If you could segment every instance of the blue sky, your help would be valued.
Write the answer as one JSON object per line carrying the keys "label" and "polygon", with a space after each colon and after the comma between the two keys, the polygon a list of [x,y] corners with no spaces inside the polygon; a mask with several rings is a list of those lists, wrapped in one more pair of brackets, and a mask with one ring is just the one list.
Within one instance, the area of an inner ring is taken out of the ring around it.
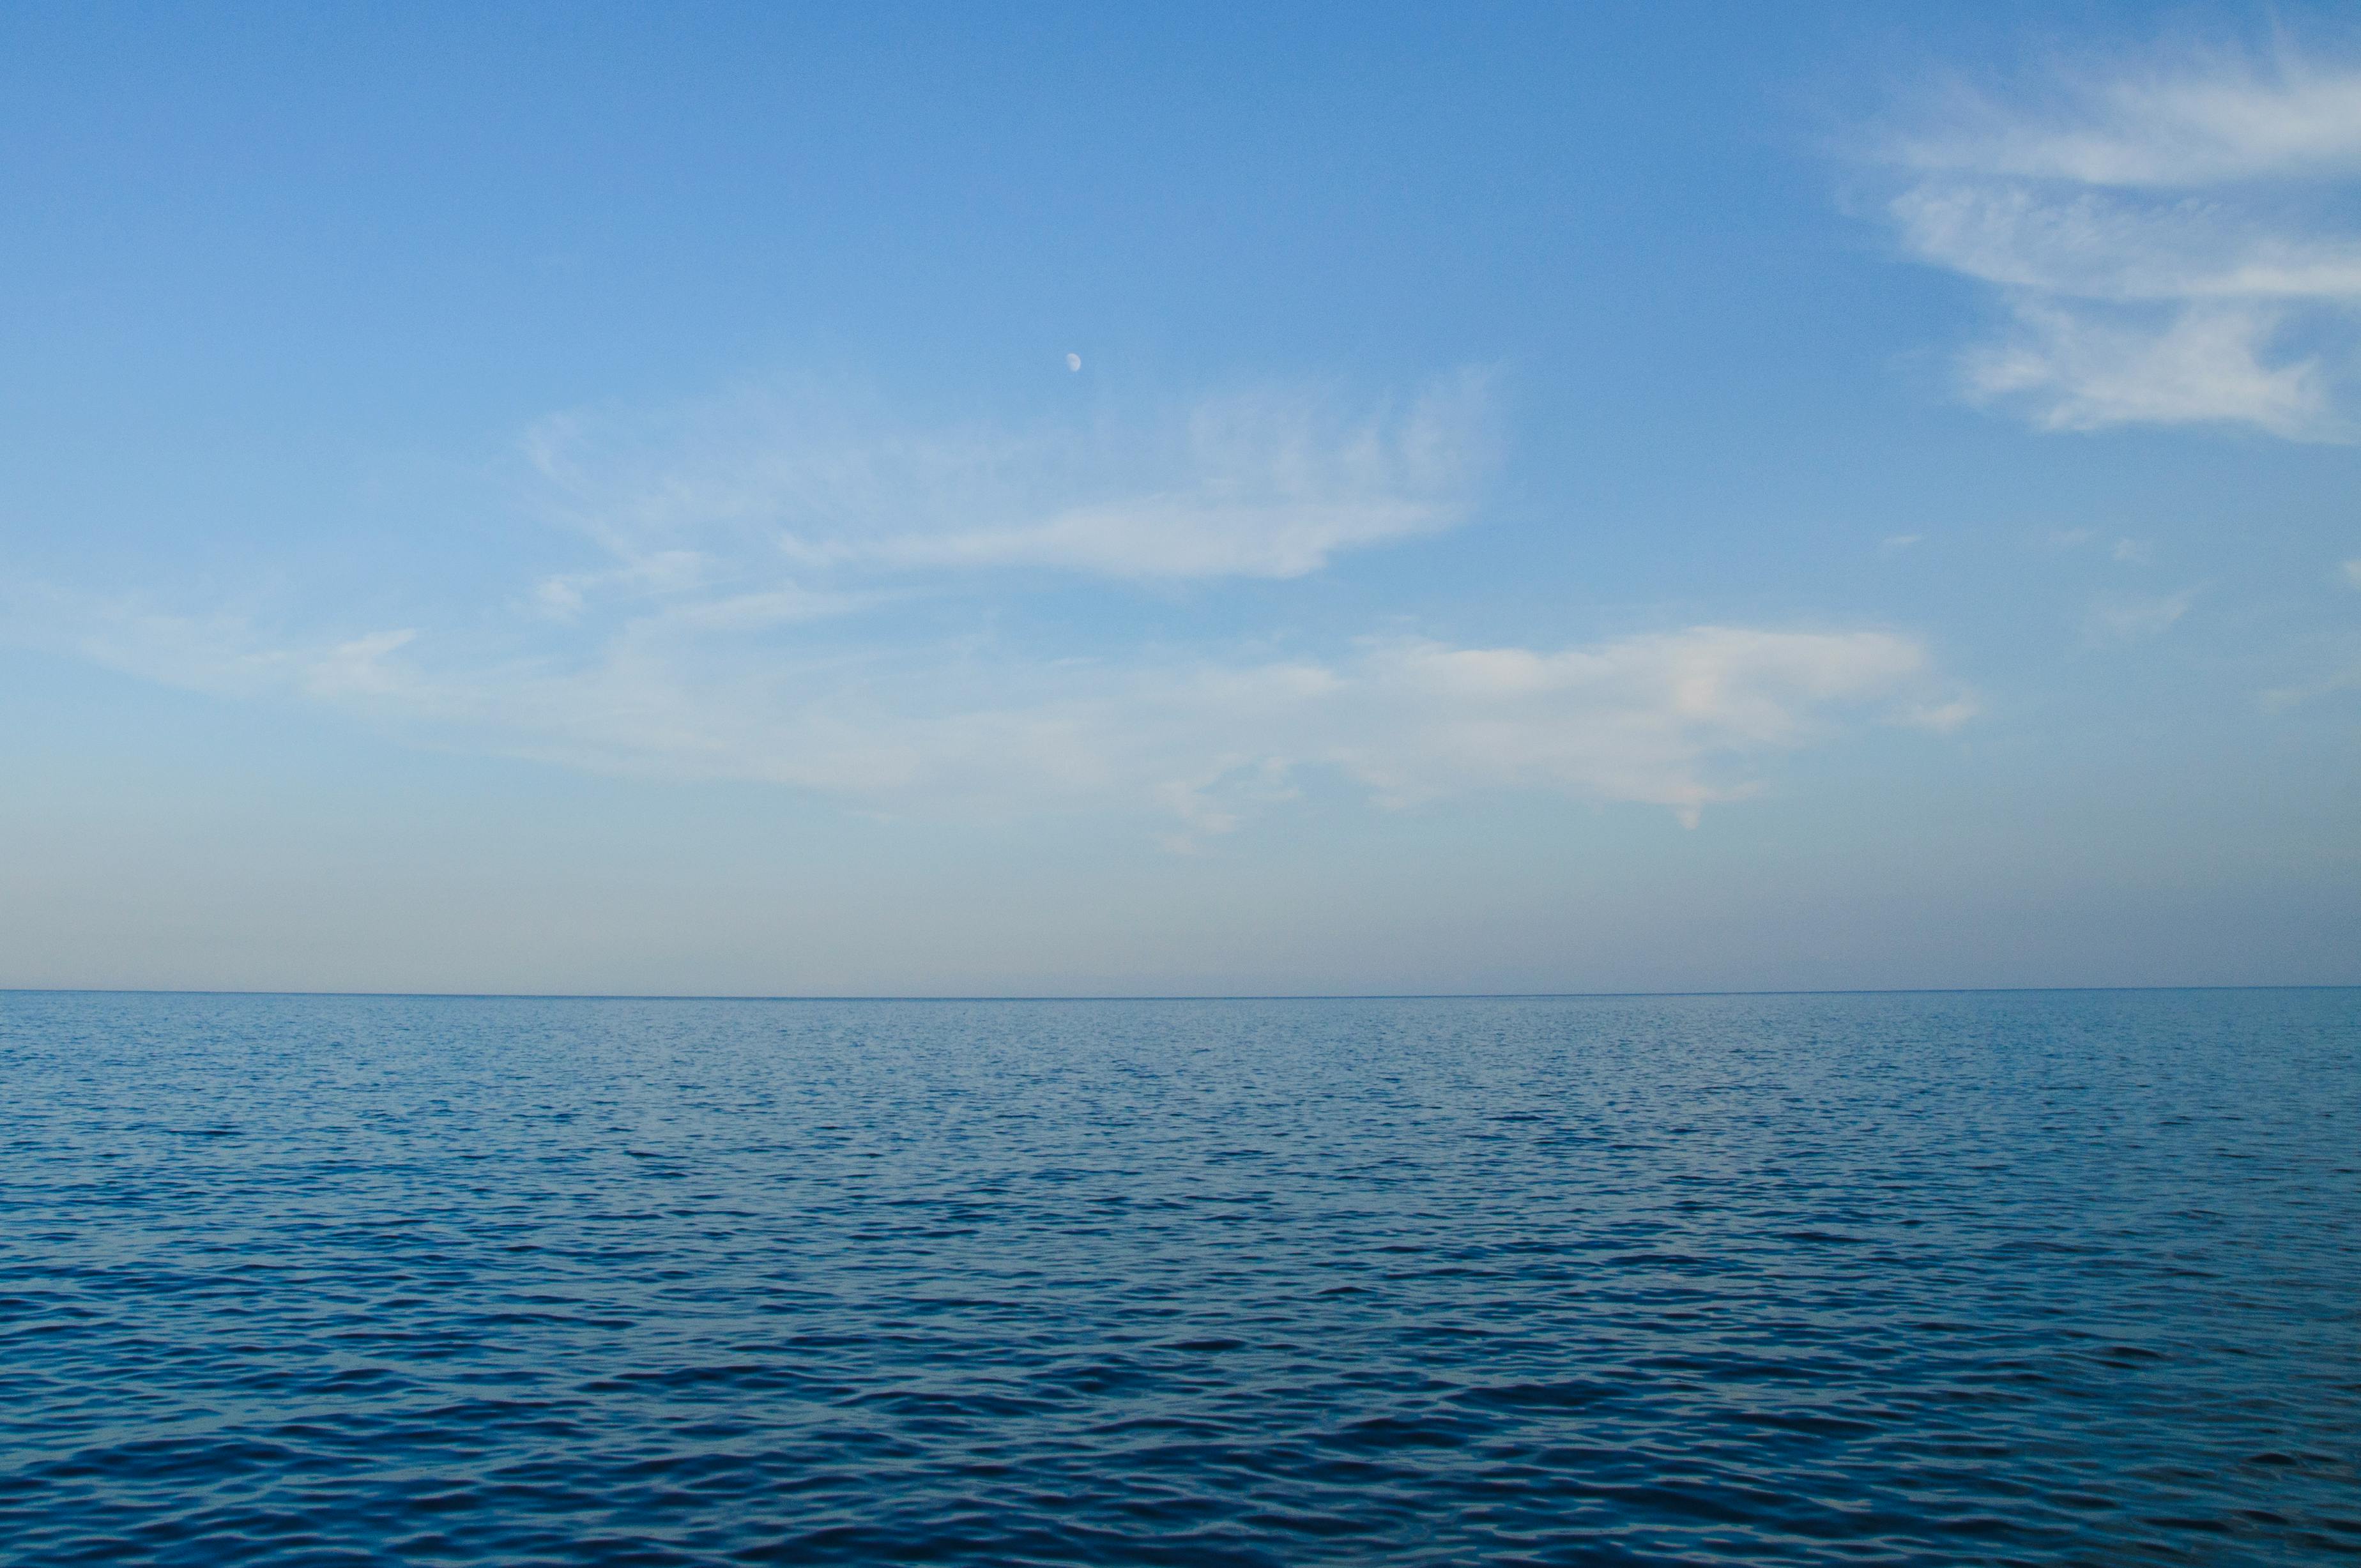
{"label": "blue sky", "polygon": [[0,35],[0,985],[795,993],[1621,990],[1935,985],[2361,982],[2361,31],[2332,7],[1584,7],[789,12],[776,7],[17,8]]}

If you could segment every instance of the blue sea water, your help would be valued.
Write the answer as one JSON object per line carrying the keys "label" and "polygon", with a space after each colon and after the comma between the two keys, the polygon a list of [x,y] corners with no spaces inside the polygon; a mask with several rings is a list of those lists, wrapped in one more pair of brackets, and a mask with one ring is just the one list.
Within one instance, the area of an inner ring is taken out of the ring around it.
{"label": "blue sea water", "polygon": [[1293,1002],[853,1003],[0,994],[0,1556],[16,1563],[2330,1563],[2361,1557],[2361,993],[2351,991]]}

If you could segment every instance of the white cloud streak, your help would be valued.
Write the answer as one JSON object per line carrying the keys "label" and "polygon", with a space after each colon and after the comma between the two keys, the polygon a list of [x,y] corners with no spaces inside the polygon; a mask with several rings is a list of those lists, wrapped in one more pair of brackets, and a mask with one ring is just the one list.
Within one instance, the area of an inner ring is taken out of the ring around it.
{"label": "white cloud streak", "polygon": [[[1208,403],[1164,430],[1028,435],[884,432],[818,398],[745,395],[657,420],[575,413],[542,422],[524,442],[535,509],[594,547],[596,560],[518,595],[511,624],[463,632],[421,626],[303,639],[236,616],[179,616],[131,598],[0,591],[0,630],[146,678],[207,692],[305,702],[370,718],[427,739],[616,773],[769,782],[824,793],[864,810],[920,813],[1104,809],[1156,813],[1175,847],[1192,847],[1295,799],[1318,776],[1345,781],[1389,807],[1498,790],[1671,807],[1684,819],[1759,790],[1766,759],[1828,736],[1849,715],[1947,731],[1973,714],[1973,701],[1934,679],[1920,644],[1895,632],[1700,627],[1578,647],[1467,647],[1398,635],[1330,646],[1316,656],[1128,646],[1096,630],[1083,658],[1019,649],[989,630],[1016,570],[1137,581],[1301,576],[1346,551],[1449,528],[1464,518],[1490,457],[1483,378],[1464,374],[1399,407],[1343,416],[1323,399],[1269,393]],[[964,636],[946,634],[937,613],[961,593],[980,598]]]}
{"label": "white cloud streak", "polygon": [[2137,423],[2248,425],[2290,440],[2350,440],[2356,428],[2345,400],[2361,309],[2361,237],[2351,231],[2349,196],[2361,170],[2361,71],[2315,64],[2286,52],[2268,61],[2221,53],[2185,56],[2162,65],[2061,75],[2037,103],[1960,93],[1920,116],[1931,126],[1888,140],[1880,158],[1905,181],[1885,208],[1903,249],[1918,259],[1993,286],[2012,324],[2000,340],[1969,353],[1962,364],[1962,388],[1972,400],[2016,408],[2040,428],[2085,431]]}
{"label": "white cloud streak", "polygon": [[2283,50],[2268,61],[2215,52],[2146,66],[2059,73],[2048,111],[1966,93],[1954,95],[1936,127],[1897,139],[1892,150],[1899,162],[1929,172],[1963,171],[2114,188],[2174,189],[2267,179],[2334,177],[2361,173],[2361,71],[2314,65]]}
{"label": "white cloud streak", "polygon": [[795,618],[829,613],[843,601],[803,591],[810,580],[868,584],[961,572],[1026,568],[1128,580],[1300,577],[1345,553],[1450,529],[1465,520],[1493,458],[1486,377],[1466,370],[1400,406],[1348,411],[1312,393],[1269,391],[1208,400],[1161,426],[1063,432],[916,432],[849,412],[847,400],[812,393],[749,392],[657,418],[577,412],[544,420],[524,442],[544,511],[596,543],[603,563],[538,585],[533,602],[563,618],[598,601],[689,601],[725,591]]}
{"label": "white cloud streak", "polygon": [[2085,630],[2092,641],[2124,642],[2142,641],[2163,634],[2182,619],[2196,598],[2197,590],[2191,587],[2170,595],[2136,596],[2110,596],[2092,605],[2085,620]]}
{"label": "white cloud streak", "polygon": [[1307,773],[1330,773],[1393,808],[1487,791],[1541,790],[1580,800],[1664,806],[1693,825],[1705,806],[1757,794],[1767,758],[1828,738],[1849,714],[1946,731],[1973,715],[1973,699],[1940,689],[1921,644],[1898,633],[1702,627],[1569,649],[1470,648],[1411,638],[1371,639],[1327,659],[1037,661],[948,648],[743,661],[698,640],[630,632],[572,664],[549,658],[483,661],[402,630],[310,646],[280,646],[239,621],[172,618],[131,605],[49,594],[9,617],[20,638],[67,649],[111,668],[191,689],[309,701],[498,751],[604,772],[680,778],[758,780],[820,791],[869,809],[928,813],[1108,807],[1163,812],[1175,845],[1195,844],[1292,799]]}

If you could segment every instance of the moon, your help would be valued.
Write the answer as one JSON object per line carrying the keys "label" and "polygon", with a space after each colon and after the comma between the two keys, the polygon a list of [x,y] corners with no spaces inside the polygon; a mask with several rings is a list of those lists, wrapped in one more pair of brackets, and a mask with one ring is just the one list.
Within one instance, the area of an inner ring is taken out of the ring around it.
{"label": "moon", "polygon": [[1065,356],[1065,363],[1071,372],[1078,372],[1082,367],[1082,359],[1079,354],[1070,352]]}

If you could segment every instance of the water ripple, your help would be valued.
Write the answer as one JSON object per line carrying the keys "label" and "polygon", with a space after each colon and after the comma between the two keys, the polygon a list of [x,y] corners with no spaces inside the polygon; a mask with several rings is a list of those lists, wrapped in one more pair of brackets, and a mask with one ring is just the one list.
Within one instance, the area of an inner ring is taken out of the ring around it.
{"label": "water ripple", "polygon": [[2295,992],[1356,1003],[827,1003],[0,995],[0,1558],[22,1563],[2334,1563],[2361,1552],[2361,992]]}

